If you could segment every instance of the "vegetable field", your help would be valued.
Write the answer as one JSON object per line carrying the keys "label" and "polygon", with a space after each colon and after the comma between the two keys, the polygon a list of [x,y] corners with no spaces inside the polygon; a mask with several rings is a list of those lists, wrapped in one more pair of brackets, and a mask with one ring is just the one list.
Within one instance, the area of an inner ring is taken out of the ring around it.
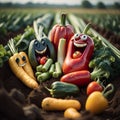
{"label": "vegetable field", "polygon": [[107,9],[105,10],[92,9],[66,8],[54,8],[32,9],[28,8],[24,9],[9,9],[1,9],[0,14],[0,107],[0,119],[13,120],[47,120],[45,119],[54,120],[89,120],[87,119],[96,120],[120,120],[120,83],[119,81],[120,77],[120,35],[120,14],[118,10]]}

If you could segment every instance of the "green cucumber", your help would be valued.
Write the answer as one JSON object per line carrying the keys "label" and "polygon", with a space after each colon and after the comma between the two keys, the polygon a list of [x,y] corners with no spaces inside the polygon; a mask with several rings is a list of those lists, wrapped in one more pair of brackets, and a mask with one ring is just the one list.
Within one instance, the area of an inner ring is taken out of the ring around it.
{"label": "green cucumber", "polygon": [[42,72],[47,72],[52,64],[53,62],[54,61],[50,58],[48,58],[46,62],[43,66],[42,68]]}
{"label": "green cucumber", "polygon": [[36,72],[35,75],[37,77],[41,74],[43,73],[41,72]]}
{"label": "green cucumber", "polygon": [[45,73],[41,73],[41,74],[37,76],[37,81],[39,82],[43,82],[51,78],[51,74],[48,72],[43,72]]}
{"label": "green cucumber", "polygon": [[36,69],[37,72],[41,72],[42,70],[43,65],[41,64],[37,66]]}
{"label": "green cucumber", "polygon": [[49,73],[52,75],[55,70],[55,64],[53,64],[50,66]]}

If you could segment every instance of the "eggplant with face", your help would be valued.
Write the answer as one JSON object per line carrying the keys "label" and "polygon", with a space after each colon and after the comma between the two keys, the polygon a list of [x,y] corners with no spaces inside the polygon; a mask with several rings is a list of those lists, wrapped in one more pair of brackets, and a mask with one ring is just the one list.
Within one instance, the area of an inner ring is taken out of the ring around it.
{"label": "eggplant with face", "polygon": [[47,37],[42,37],[41,40],[39,40],[35,39],[31,41],[29,47],[28,52],[28,56],[31,64],[34,69],[39,63],[40,59],[44,56],[49,57],[47,58],[52,58],[55,62],[56,56],[55,50],[53,45]]}
{"label": "eggplant with face", "polygon": [[38,25],[36,20],[35,22],[34,20],[33,25],[35,33],[36,39],[32,40],[29,45],[28,52],[28,56],[31,64],[33,68],[37,68],[35,67],[37,66],[39,62],[37,62],[41,60],[40,59],[44,56],[49,57],[47,58],[52,58],[54,62],[56,60],[56,56],[55,49],[52,43],[45,34],[44,31],[43,33],[45,27],[42,25]]}

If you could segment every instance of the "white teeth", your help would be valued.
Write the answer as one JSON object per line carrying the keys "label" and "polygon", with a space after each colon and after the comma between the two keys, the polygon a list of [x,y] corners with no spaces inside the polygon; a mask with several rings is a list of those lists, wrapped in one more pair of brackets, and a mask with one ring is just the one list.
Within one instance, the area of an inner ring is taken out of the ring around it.
{"label": "white teeth", "polygon": [[41,51],[35,50],[38,54],[42,54],[46,52],[47,48],[47,46],[45,49]]}
{"label": "white teeth", "polygon": [[24,64],[21,64],[18,66],[22,67],[26,65],[26,63],[22,63]]}
{"label": "white teeth", "polygon": [[78,44],[74,42],[74,45],[77,47],[84,47],[88,44],[85,43],[83,44]]}

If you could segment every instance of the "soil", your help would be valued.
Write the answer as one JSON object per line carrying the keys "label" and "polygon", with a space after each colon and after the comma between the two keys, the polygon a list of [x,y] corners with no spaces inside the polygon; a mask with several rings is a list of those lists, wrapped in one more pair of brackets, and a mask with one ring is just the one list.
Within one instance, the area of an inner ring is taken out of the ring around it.
{"label": "soil", "polygon": [[[6,62],[2,68],[0,70],[0,119],[3,120],[48,120],[46,119],[53,120],[69,120],[65,118],[64,119],[63,114],[65,112],[61,111],[62,112],[57,111],[53,112],[49,112],[42,110],[41,106],[41,102],[45,97],[50,96],[49,92],[43,87],[44,85],[48,87],[50,87],[51,83],[60,79],[52,79],[43,83],[45,84],[40,84],[39,88],[38,88],[34,90],[30,89],[20,82],[16,76],[15,78],[15,76],[10,69],[8,63]],[[86,87],[81,87],[79,96],[75,97],[71,97],[68,99],[72,99],[74,98],[80,101],[82,106],[81,110],[79,112],[81,113],[81,117],[76,120],[120,120],[120,76],[111,81],[112,84],[114,85],[115,89],[114,93],[108,98],[109,102],[109,107],[102,113],[98,115],[94,115],[85,110],[84,105],[85,107],[85,102],[87,98],[86,91]],[[95,29],[106,38],[115,46],[119,49],[120,49],[120,44],[119,39],[120,41],[120,36],[118,36],[107,30],[99,28],[98,26],[93,25],[94,30]],[[0,43],[6,44],[9,37],[8,35],[6,41],[0,41]],[[9,33],[12,37],[17,34],[12,35],[14,34]]]}

